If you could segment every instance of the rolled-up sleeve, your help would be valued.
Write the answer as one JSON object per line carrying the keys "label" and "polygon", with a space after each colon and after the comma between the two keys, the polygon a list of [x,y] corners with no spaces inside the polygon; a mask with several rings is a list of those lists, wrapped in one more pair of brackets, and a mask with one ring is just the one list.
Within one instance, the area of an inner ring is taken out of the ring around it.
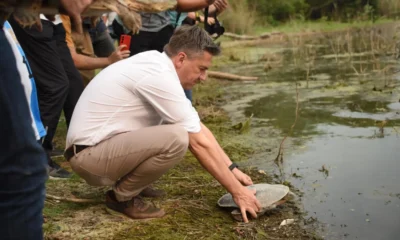
{"label": "rolled-up sleeve", "polygon": [[70,18],[69,16],[61,14],[60,17],[62,21],[63,26],[66,32],[66,37],[65,39],[69,48],[71,48],[75,49],[75,45],[72,38],[72,34]]}
{"label": "rolled-up sleeve", "polygon": [[171,124],[177,124],[185,128],[189,133],[198,133],[201,129],[199,115],[185,95],[182,87],[174,72],[168,71],[160,74],[150,76],[137,83],[135,90],[140,96],[141,98],[151,104],[163,120],[163,122]]}

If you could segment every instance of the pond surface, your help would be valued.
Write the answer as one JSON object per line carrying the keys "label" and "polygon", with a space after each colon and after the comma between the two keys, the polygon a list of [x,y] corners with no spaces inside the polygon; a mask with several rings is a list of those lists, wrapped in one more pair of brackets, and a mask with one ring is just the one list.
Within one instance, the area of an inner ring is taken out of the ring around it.
{"label": "pond surface", "polygon": [[[238,99],[232,98],[225,108],[234,120],[240,121],[252,116],[252,128],[250,132],[241,136],[242,141],[248,142],[258,149],[248,163],[277,176],[282,180],[290,183],[304,193],[301,199],[306,215],[307,222],[318,222],[321,229],[321,235],[326,239],[400,239],[400,62],[395,59],[393,35],[396,26],[388,26],[394,31],[364,30],[308,39],[295,40],[302,43],[278,44],[267,46],[239,49],[230,53],[245,58],[229,68],[230,72],[240,74],[255,75],[261,78],[257,83],[236,83],[228,88],[228,92],[239,93],[245,96]],[[277,165],[273,161],[282,138],[290,135],[284,145],[283,163]],[[296,117],[296,108],[297,104],[299,108],[295,127],[291,129]],[[376,35],[382,42],[372,40]]]}

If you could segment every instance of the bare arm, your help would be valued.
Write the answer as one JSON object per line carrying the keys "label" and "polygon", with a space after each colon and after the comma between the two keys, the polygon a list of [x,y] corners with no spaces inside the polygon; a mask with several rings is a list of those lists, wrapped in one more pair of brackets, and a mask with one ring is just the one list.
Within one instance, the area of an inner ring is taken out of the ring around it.
{"label": "bare arm", "polygon": [[177,11],[181,12],[185,12],[196,11],[204,8],[214,3],[215,0],[178,0]]}
{"label": "bare arm", "polygon": [[215,0],[215,2],[209,6],[209,14],[217,13],[217,15],[223,12],[228,7],[228,3],[227,0]]}
{"label": "bare arm", "polygon": [[90,57],[85,55],[79,54],[73,49],[70,48],[71,55],[74,62],[75,67],[80,70],[91,70],[95,69],[104,68],[110,64],[108,58],[100,58]]}
{"label": "bare arm", "polygon": [[121,45],[110,56],[106,58],[105,57],[101,58],[92,57],[80,54],[76,52],[75,48],[69,47],[70,50],[72,58],[77,69],[82,70],[92,70],[102,68],[104,68],[113,63],[123,59],[129,57],[130,51],[128,50],[122,50],[122,48],[126,45]]}
{"label": "bare arm", "polygon": [[[201,123],[201,126],[204,131],[204,133],[209,140],[215,145],[217,146],[218,153],[221,159],[223,160],[227,167],[228,167],[233,163],[230,159],[219,144],[212,133],[205,125]],[[249,185],[253,184],[253,183],[250,177],[237,168],[236,168],[232,170],[232,172],[236,178],[238,180],[244,185]]]}
{"label": "bare arm", "polygon": [[241,210],[243,218],[248,223],[246,212],[247,211],[254,217],[256,217],[256,211],[259,211],[260,205],[254,194],[255,192],[244,187],[237,179],[227,166],[226,162],[221,157],[218,147],[219,145],[214,142],[207,137],[206,129],[202,124],[202,130],[198,133],[189,133],[189,144],[191,152],[194,154],[202,166],[223,186],[232,194],[234,200]]}

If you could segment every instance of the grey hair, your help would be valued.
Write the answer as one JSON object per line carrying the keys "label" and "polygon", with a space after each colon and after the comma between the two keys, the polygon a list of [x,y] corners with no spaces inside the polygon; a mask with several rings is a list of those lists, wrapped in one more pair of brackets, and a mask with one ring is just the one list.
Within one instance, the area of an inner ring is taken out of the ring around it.
{"label": "grey hair", "polygon": [[219,55],[221,51],[219,47],[212,39],[205,30],[197,26],[183,25],[176,29],[169,42],[164,48],[164,52],[170,57],[176,56],[180,52],[184,52],[190,57],[201,54],[205,51],[209,53],[213,56]]}

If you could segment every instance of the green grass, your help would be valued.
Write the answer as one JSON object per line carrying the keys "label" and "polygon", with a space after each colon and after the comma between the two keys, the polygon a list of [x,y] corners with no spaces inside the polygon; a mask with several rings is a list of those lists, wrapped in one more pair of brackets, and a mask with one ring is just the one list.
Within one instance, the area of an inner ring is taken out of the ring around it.
{"label": "green grass", "polygon": [[382,18],[373,23],[370,21],[356,21],[349,23],[333,21],[292,21],[287,23],[281,24],[275,27],[273,26],[255,26],[254,31],[256,35],[268,32],[297,33],[307,31],[333,31],[342,30],[354,27],[365,27],[380,24],[391,22],[393,22],[396,20],[386,19]]}

